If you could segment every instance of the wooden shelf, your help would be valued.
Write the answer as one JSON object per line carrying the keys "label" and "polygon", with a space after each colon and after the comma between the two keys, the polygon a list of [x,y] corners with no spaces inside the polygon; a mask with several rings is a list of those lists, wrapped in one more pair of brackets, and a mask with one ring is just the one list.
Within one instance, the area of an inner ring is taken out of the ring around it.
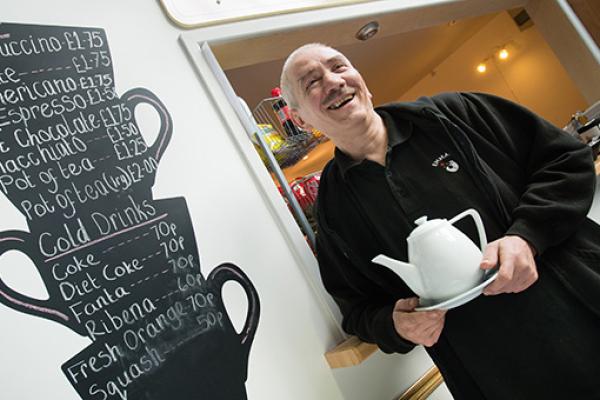
{"label": "wooden shelf", "polygon": [[361,363],[378,350],[377,345],[364,342],[354,336],[352,336],[339,344],[333,349],[324,354],[331,369],[332,368],[341,368],[354,366]]}

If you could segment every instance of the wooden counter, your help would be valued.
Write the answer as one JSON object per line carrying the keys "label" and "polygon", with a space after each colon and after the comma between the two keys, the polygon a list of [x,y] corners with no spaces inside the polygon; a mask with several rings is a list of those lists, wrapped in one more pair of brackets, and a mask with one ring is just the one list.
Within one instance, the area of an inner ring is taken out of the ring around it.
{"label": "wooden counter", "polygon": [[339,344],[333,349],[324,354],[331,369],[332,368],[341,368],[348,367],[360,364],[378,350],[377,345],[364,342],[352,335],[351,337]]}

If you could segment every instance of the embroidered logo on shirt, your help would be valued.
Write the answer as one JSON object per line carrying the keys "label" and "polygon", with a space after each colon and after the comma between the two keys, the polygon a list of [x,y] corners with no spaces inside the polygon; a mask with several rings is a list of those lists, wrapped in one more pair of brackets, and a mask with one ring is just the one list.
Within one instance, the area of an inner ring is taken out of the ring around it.
{"label": "embroidered logo on shirt", "polygon": [[451,157],[448,153],[444,153],[438,157],[432,162],[432,166],[435,167],[443,168],[448,172],[449,172],[453,173],[458,171],[459,170],[459,166],[457,162],[451,159]]}

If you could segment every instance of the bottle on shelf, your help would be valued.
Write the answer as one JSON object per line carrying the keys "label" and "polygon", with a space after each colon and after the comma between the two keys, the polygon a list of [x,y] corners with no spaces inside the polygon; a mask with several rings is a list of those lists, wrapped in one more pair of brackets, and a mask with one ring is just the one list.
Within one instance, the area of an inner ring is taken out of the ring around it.
{"label": "bottle on shelf", "polygon": [[295,125],[292,121],[288,105],[285,101],[281,96],[281,89],[278,87],[271,89],[271,94],[275,101],[272,106],[279,120],[285,131],[286,137],[292,138],[300,134],[300,130]]}

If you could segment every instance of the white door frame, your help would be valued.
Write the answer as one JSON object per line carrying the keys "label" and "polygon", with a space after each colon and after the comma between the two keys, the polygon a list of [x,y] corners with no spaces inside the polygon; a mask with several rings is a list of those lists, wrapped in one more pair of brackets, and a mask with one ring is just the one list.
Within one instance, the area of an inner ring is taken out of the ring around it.
{"label": "white door frame", "polygon": [[[278,224],[296,259],[303,270],[303,274],[313,288],[325,314],[330,316],[331,324],[336,327],[341,337],[345,336],[341,330],[341,316],[337,307],[322,287],[315,258],[296,223],[293,219],[247,135],[245,129],[251,129],[230,85],[211,52],[209,46],[232,41],[274,34],[285,35],[285,30],[308,29],[312,26],[357,18],[400,12],[423,13],[407,30],[412,30],[440,24],[448,21],[481,15],[525,5],[537,25],[547,26],[555,23],[556,17],[562,21],[563,31],[568,32],[572,50],[565,50],[553,40],[548,41],[560,57],[572,58],[574,48],[587,59],[587,66],[583,76],[573,77],[574,72],[563,63],[580,89],[582,80],[596,76],[600,77],[600,58],[587,33],[579,26],[572,29],[566,25],[575,23],[564,7],[566,0],[457,0],[379,0],[257,19],[195,29],[180,35],[180,41],[193,63],[205,88],[227,131],[250,171],[267,205]],[[593,97],[600,98],[600,93],[588,91],[587,95],[582,91],[590,103]],[[561,51],[555,50],[558,45]]]}

